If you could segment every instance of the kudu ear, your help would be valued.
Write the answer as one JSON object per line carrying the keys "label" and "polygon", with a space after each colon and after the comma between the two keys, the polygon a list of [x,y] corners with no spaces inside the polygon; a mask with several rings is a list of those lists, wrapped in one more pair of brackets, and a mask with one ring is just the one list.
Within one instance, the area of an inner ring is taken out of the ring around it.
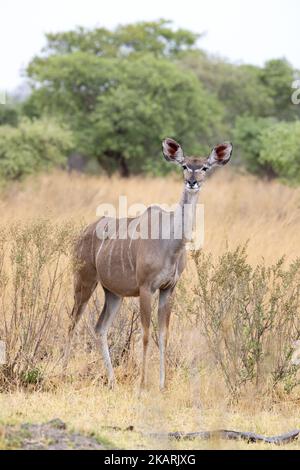
{"label": "kudu ear", "polygon": [[220,144],[214,147],[209,157],[208,158],[208,163],[210,166],[219,165],[224,165],[228,163],[231,157],[233,148],[232,144],[229,142],[225,142],[222,144]]}
{"label": "kudu ear", "polygon": [[182,164],[184,161],[184,155],[182,147],[174,140],[170,138],[166,138],[162,143],[163,154],[165,158],[168,162],[174,162],[172,163]]}

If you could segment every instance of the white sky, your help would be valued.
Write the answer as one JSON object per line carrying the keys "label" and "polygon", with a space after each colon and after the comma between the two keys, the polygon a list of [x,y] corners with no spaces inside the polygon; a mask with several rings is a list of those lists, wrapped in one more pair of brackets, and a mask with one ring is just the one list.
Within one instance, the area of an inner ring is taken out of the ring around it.
{"label": "white sky", "polygon": [[128,0],[0,0],[0,89],[12,90],[22,82],[21,72],[33,55],[37,54],[44,45],[44,33],[71,29],[78,25],[89,27],[98,26],[112,27],[124,23],[162,18],[173,20],[175,26],[186,28],[196,32],[205,32],[206,36],[198,43],[206,50],[228,58],[235,62],[244,62],[262,65],[266,59],[285,57],[296,67],[300,69],[300,46],[299,34],[300,0]]}

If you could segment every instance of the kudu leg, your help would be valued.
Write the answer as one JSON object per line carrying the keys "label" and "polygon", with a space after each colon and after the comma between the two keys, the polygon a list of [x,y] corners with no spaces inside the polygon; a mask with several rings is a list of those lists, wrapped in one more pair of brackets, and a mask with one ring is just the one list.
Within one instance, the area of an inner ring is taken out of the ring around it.
{"label": "kudu leg", "polygon": [[68,334],[66,344],[63,361],[63,371],[66,371],[69,359],[71,346],[75,328],[78,322],[81,317],[88,302],[97,285],[97,281],[93,279],[89,281],[83,281],[80,275],[76,275],[74,285],[74,304],[71,315],[71,322],[68,330]]}
{"label": "kudu leg", "polygon": [[152,298],[151,291],[147,288],[140,288],[140,307],[141,321],[143,333],[143,354],[141,376],[141,390],[147,386],[147,363],[149,343],[149,335],[151,316],[151,296]]}
{"label": "kudu leg", "polygon": [[121,306],[122,298],[104,289],[105,295],[105,301],[103,309],[101,313],[98,321],[96,325],[96,332],[99,336],[101,350],[104,362],[108,375],[108,384],[110,388],[113,388],[115,383],[115,378],[110,356],[107,338],[108,331],[113,321]]}
{"label": "kudu leg", "polygon": [[158,315],[159,337],[160,363],[160,389],[164,391],[166,379],[166,352],[168,341],[169,324],[172,304],[172,298],[173,288],[164,290],[160,290],[159,297]]}

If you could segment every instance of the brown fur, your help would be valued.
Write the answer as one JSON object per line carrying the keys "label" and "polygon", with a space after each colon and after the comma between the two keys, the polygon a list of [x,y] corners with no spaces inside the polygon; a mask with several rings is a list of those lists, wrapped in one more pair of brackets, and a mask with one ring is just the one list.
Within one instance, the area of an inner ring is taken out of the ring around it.
{"label": "brown fur", "polygon": [[[69,354],[70,342],[76,325],[98,283],[102,285],[105,295],[105,303],[101,314],[96,326],[104,361],[108,372],[109,382],[112,387],[114,380],[114,375],[109,353],[107,341],[107,332],[119,309],[124,297],[140,297],[140,311],[143,334],[143,354],[141,386],[146,386],[147,368],[147,355],[149,343],[149,334],[151,314],[151,300],[154,293],[159,290],[158,322],[159,326],[160,360],[160,387],[165,388],[165,353],[167,344],[173,292],[177,282],[186,265],[186,252],[185,245],[188,240],[183,236],[179,240],[174,236],[175,220],[175,213],[171,213],[171,239],[163,239],[162,232],[163,214],[167,214],[160,208],[153,206],[147,209],[144,214],[136,218],[120,219],[116,221],[116,233],[124,225],[129,228],[133,224],[143,226],[148,224],[149,234],[151,229],[150,216],[156,216],[160,222],[158,239],[145,239],[130,237],[126,239],[100,238],[104,228],[114,219],[103,218],[88,226],[78,241],[75,252],[79,267],[75,275],[74,295],[75,299],[72,314],[72,321],[69,332],[69,340],[66,350],[66,363]],[[184,170],[184,178],[185,182],[183,195],[179,208],[179,216],[184,219],[185,210],[191,210],[191,218],[198,196],[198,190],[189,189],[187,183],[196,181],[200,185],[205,177],[205,171],[197,171],[205,165],[211,167],[217,163],[214,158],[201,159],[194,157],[184,157],[184,164],[190,167]],[[171,139],[167,139],[164,143],[164,154],[167,161],[173,161],[178,159],[178,163],[183,164],[183,153],[181,147]],[[230,157],[227,151],[226,156],[228,162]],[[185,209],[186,205],[192,209]]]}

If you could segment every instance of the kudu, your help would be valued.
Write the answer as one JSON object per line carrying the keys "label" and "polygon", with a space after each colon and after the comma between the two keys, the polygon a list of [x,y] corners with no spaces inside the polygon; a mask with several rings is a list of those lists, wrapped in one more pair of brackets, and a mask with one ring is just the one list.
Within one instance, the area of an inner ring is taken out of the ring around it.
{"label": "kudu", "polygon": [[[160,359],[160,389],[165,387],[166,346],[167,347],[172,295],[177,282],[185,267],[186,261],[186,244],[191,238],[191,232],[199,191],[207,174],[213,167],[224,165],[231,159],[232,147],[231,143],[224,143],[215,147],[208,158],[185,157],[181,146],[171,138],[163,140],[163,154],[166,160],[178,164],[183,169],[184,179],[184,188],[182,197],[177,209],[169,214],[170,230],[168,238],[163,236],[163,222],[158,223],[159,229],[155,236],[140,237],[131,235],[126,237],[114,237],[108,236],[107,228],[112,219],[104,217],[87,227],[78,241],[76,248],[76,257],[78,261],[78,268],[75,274],[75,301],[71,316],[72,320],[69,330],[69,338],[66,355],[68,358],[71,339],[76,325],[87,303],[98,283],[102,285],[105,295],[105,301],[103,309],[96,325],[96,334],[99,339],[104,362],[108,373],[109,386],[113,387],[115,380],[107,340],[108,331],[120,307],[124,297],[140,297],[140,312],[143,335],[143,354],[141,380],[141,387],[146,386],[147,364],[147,357],[151,316],[151,298],[158,289],[159,295],[158,316]],[[128,229],[134,227],[133,231],[136,236],[138,226],[146,226],[151,231],[166,212],[157,206],[150,206],[143,214],[135,218],[114,219],[117,234],[121,227]]]}

